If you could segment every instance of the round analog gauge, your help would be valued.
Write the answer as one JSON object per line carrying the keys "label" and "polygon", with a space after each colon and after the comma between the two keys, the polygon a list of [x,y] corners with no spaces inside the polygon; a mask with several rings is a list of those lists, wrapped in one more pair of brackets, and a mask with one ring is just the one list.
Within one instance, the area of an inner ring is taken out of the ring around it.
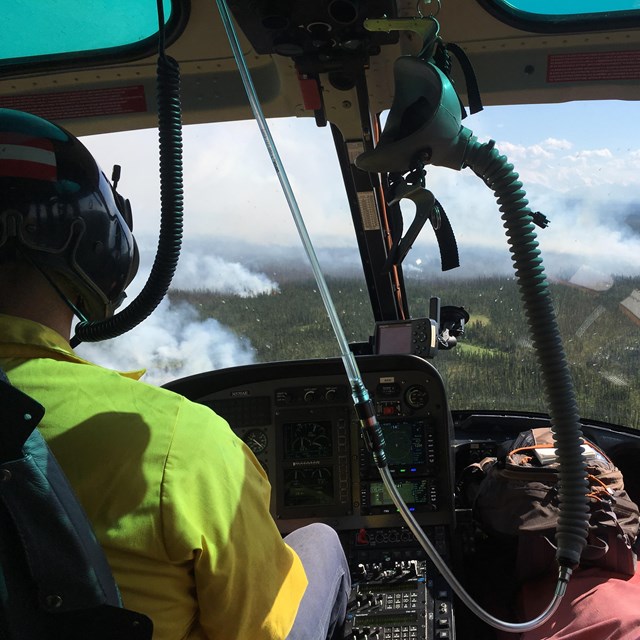
{"label": "round analog gauge", "polygon": [[247,432],[243,437],[244,441],[254,454],[259,454],[265,450],[268,442],[267,435],[263,430],[254,429]]}

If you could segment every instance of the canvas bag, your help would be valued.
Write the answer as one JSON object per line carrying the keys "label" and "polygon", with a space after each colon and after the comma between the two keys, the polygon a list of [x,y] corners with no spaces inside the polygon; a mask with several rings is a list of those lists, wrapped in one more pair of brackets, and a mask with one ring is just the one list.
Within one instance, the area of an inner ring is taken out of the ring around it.
{"label": "canvas bag", "polygon": [[[475,519],[487,534],[517,538],[516,574],[519,580],[525,580],[545,573],[555,568],[555,533],[559,513],[558,488],[558,469],[550,427],[523,431],[516,439],[510,452],[503,459],[487,458],[467,468],[469,473],[481,482],[475,486],[473,508]],[[634,546],[638,533],[640,518],[638,508],[625,491],[621,472],[606,455],[591,443],[585,440],[587,455],[587,471],[591,488],[589,496],[590,517],[587,543],[581,557],[580,566],[595,566],[626,575],[634,575],[636,566]]]}

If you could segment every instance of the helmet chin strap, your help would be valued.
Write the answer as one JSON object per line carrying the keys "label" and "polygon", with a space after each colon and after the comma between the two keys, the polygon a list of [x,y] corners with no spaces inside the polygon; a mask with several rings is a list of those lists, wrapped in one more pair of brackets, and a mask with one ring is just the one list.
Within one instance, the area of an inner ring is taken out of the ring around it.
{"label": "helmet chin strap", "polygon": [[41,267],[37,262],[32,259],[32,257],[22,251],[19,251],[20,255],[28,262],[40,272],[40,273],[47,281],[66,305],[80,321],[87,322],[87,318],[82,312],[69,298],[46,270]]}

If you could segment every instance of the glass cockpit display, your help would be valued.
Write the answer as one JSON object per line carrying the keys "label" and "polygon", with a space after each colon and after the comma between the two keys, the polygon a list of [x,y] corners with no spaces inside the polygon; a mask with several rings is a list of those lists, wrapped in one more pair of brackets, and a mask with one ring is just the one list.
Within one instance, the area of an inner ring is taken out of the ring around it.
{"label": "glass cockpit display", "polygon": [[[426,504],[430,499],[429,491],[430,487],[428,479],[423,478],[421,479],[396,480],[396,486],[403,500],[409,505],[417,505]],[[379,482],[372,482],[370,485],[370,507],[380,507],[394,504],[382,481]]]}
{"label": "glass cockpit display", "polygon": [[330,457],[332,453],[332,444],[331,423],[327,421],[304,421],[300,422],[288,423],[283,424],[284,448],[284,459],[313,459]]}
{"label": "glass cockpit display", "polygon": [[334,494],[333,471],[331,467],[314,467],[316,468],[300,469],[292,468],[284,472],[284,506],[289,507],[329,505],[334,503]]}
{"label": "glass cockpit display", "polygon": [[[270,510],[280,532],[286,534],[312,521],[322,521],[343,531],[376,526],[396,526],[403,520],[382,485],[380,472],[365,444],[360,423],[344,380],[344,367],[340,359],[283,362],[277,366],[255,365],[237,368],[232,379],[215,371],[194,383],[217,390],[200,398],[233,425],[236,432],[253,452],[267,474],[272,486]],[[358,359],[368,387],[373,390],[373,404],[384,436],[387,466],[402,495],[422,526],[450,525],[454,518],[452,425],[442,381],[429,361],[408,355],[376,356]],[[188,391],[194,381],[185,382]]]}
{"label": "glass cockpit display", "polygon": [[333,454],[332,437],[332,425],[330,421],[310,421],[287,422],[283,424],[283,447],[284,459],[294,461],[293,466],[284,472],[284,506],[291,507],[327,505],[334,503],[334,490],[333,465],[319,466],[322,459],[331,459]]}
{"label": "glass cockpit display", "polygon": [[[310,512],[317,514],[347,513],[353,504],[364,515],[380,515],[396,513],[396,509],[380,478],[378,470],[360,437],[352,443],[359,448],[352,451],[354,461],[358,460],[359,489],[350,492],[349,461],[346,446],[351,434],[346,429],[347,422],[340,418],[333,419],[330,410],[321,416],[319,411],[313,409],[308,412],[283,413],[279,429],[280,450],[283,463],[279,488],[279,513],[283,518]],[[436,447],[437,433],[434,422],[425,416],[421,418],[405,416],[380,421],[385,441],[385,449],[388,465],[394,477],[400,493],[413,510],[427,513],[437,511],[440,500]]]}
{"label": "glass cockpit display", "polygon": [[289,387],[279,390],[278,398],[281,406],[278,411],[277,436],[278,457],[281,461],[276,487],[277,495],[277,515],[282,518],[293,518],[308,514],[319,516],[346,515],[351,507],[349,462],[348,455],[349,419],[343,403],[347,401],[332,393],[310,394],[297,387]]}
{"label": "glass cockpit display", "polygon": [[427,452],[424,430],[424,426],[422,422],[405,422],[391,423],[387,422],[382,424],[385,441],[385,451],[387,458],[388,464],[393,465],[399,464],[404,465],[424,464],[426,462]]}
{"label": "glass cockpit display", "polygon": [[[434,475],[437,471],[436,464],[436,434],[432,424],[423,419],[393,420],[380,421],[385,443],[385,451],[388,465],[394,474],[412,476]],[[360,473],[363,478],[378,479],[379,475],[370,455],[361,446],[360,457]]]}
{"label": "glass cockpit display", "polygon": [[[388,465],[394,478],[398,491],[411,510],[430,511],[437,510],[440,499],[438,487],[438,470],[436,458],[436,433],[431,423],[427,420],[408,419],[410,420],[380,421],[384,438]],[[394,513],[396,509],[375,467],[365,449],[361,446],[360,457],[361,492],[360,499],[363,512],[370,515]]]}

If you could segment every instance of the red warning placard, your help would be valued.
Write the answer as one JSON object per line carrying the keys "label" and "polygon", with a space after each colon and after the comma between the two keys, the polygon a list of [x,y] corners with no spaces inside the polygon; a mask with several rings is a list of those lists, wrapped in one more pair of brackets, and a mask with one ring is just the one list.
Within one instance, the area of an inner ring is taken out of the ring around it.
{"label": "red warning placard", "polygon": [[640,51],[610,51],[606,52],[572,53],[566,54],[553,54],[548,56],[547,75],[547,82],[551,83],[616,80],[640,80]]}
{"label": "red warning placard", "polygon": [[113,115],[143,112],[147,111],[145,92],[142,85],[131,86],[69,91],[41,94],[35,94],[0,97],[0,107],[26,111],[47,119],[56,121],[71,118],[78,118]]}

